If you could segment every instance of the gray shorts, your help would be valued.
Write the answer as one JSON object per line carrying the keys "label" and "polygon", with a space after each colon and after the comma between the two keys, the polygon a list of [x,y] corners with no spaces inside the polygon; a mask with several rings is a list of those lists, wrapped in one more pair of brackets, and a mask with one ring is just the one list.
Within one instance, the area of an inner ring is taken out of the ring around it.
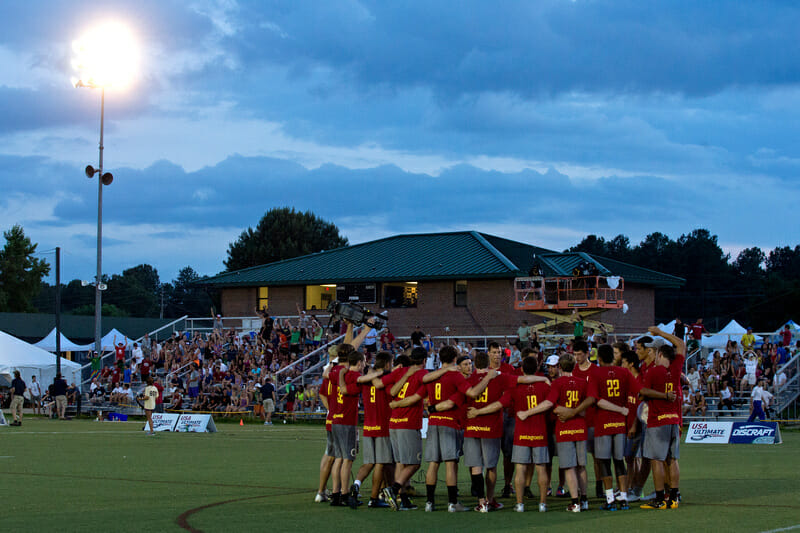
{"label": "gray shorts", "polygon": [[622,460],[625,456],[625,436],[622,434],[616,434],[614,435],[604,435],[595,437],[594,442],[594,447],[595,451],[594,456],[598,459],[609,459]]}
{"label": "gray shorts", "polygon": [[425,461],[439,463],[449,461],[457,461],[459,456],[458,437],[458,430],[447,426],[429,425],[426,438],[425,453],[424,457]]}
{"label": "gray shorts", "polygon": [[334,457],[334,453],[335,453],[334,449],[333,436],[332,431],[326,431],[326,444],[325,455],[330,457]]}
{"label": "gray shorts", "polygon": [[396,462],[405,465],[417,465],[421,464],[422,454],[422,438],[419,430],[413,429],[390,429],[390,437],[393,455]]}
{"label": "gray shorts", "polygon": [[642,446],[643,438],[646,428],[646,424],[642,424],[642,430],[635,433],[633,438],[625,438],[625,447],[624,456],[627,458],[642,458]]}
{"label": "gray shorts", "polygon": [[361,438],[363,443],[362,458],[363,464],[393,464],[394,462],[391,441],[388,436],[380,437],[371,437],[365,436]]}
{"label": "gray shorts", "polygon": [[513,449],[516,416],[509,416],[504,413],[503,416],[503,426],[502,449],[503,456],[511,457]]}
{"label": "gray shorts", "polygon": [[538,447],[531,447],[514,445],[512,450],[511,461],[516,464],[546,464],[550,462],[550,456],[548,447],[544,446]]}
{"label": "gray shorts", "polygon": [[577,467],[578,466],[586,466],[587,450],[586,441],[572,441],[568,442],[559,442],[556,444],[558,453],[559,463],[559,468],[564,469]]}
{"label": "gray shorts", "polygon": [[355,460],[358,450],[358,435],[357,426],[332,424],[332,428],[333,447],[334,457],[352,461]]}
{"label": "gray shorts", "polygon": [[652,460],[665,461],[669,458],[679,459],[679,440],[680,442],[679,426],[674,424],[667,425],[656,427],[648,427],[644,437],[643,448],[643,456]]}
{"label": "gray shorts", "polygon": [[500,454],[500,438],[483,438],[465,437],[463,446],[465,462],[468,467],[481,467],[487,469],[492,469],[497,467]]}

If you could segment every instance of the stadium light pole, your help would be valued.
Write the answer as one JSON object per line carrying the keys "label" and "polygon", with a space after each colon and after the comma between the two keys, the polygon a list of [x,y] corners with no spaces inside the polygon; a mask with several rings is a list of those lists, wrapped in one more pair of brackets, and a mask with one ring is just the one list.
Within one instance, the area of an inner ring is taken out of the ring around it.
{"label": "stadium light pole", "polygon": [[130,33],[125,27],[115,23],[108,23],[94,29],[72,44],[76,55],[73,61],[73,68],[80,75],[71,81],[76,88],[101,89],[100,133],[99,142],[99,167],[96,169],[89,164],[84,170],[88,179],[98,175],[97,254],[96,260],[95,295],[95,350],[98,357],[102,352],[102,292],[106,287],[102,280],[102,208],[103,186],[112,184],[113,178],[112,173],[103,173],[104,157],[104,120],[105,88],[110,87],[123,87],[129,83],[136,65],[136,48]]}

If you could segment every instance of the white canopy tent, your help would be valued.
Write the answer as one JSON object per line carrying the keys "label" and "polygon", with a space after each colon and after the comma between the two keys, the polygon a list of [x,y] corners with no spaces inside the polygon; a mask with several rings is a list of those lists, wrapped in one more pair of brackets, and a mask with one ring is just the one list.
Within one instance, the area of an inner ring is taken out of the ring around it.
{"label": "white canopy tent", "polygon": [[[61,333],[60,336],[60,348],[62,352],[69,351],[75,351],[79,352],[93,350],[93,344],[85,345],[77,345]],[[56,329],[54,328],[46,337],[33,345],[49,352],[56,352]]]}
{"label": "white canopy tent", "polygon": [[[42,349],[25,342],[4,332],[0,331],[0,380],[10,382],[13,378],[13,371],[19,370],[22,378],[27,384],[31,384],[31,377],[35,375],[44,388],[52,384],[56,374],[56,360],[54,355]],[[61,358],[61,370],[63,378],[69,383],[81,384],[81,364]]]}
{"label": "white canopy tent", "polygon": [[[101,340],[101,349],[104,351],[110,351],[114,350],[115,346],[114,342],[118,343],[129,344],[128,349],[132,348],[133,339],[128,338],[127,336],[120,332],[116,328],[112,328]],[[93,349],[94,344],[92,344],[90,349]]]}
{"label": "white canopy tent", "polygon": [[729,340],[736,341],[738,344],[741,340],[741,336],[745,334],[748,331],[735,320],[731,320],[724,328],[717,333],[708,337],[704,337],[702,343],[703,347],[711,349],[718,349],[725,348]]}

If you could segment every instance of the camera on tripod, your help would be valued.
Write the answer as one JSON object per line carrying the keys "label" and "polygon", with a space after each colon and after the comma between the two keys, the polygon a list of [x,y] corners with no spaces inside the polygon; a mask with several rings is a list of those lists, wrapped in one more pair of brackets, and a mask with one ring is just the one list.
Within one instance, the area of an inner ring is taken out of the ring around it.
{"label": "camera on tripod", "polygon": [[374,313],[357,303],[333,301],[327,309],[334,319],[342,319],[350,321],[356,326],[361,326],[367,323],[370,318],[374,319],[374,323],[370,326],[379,331],[383,328],[388,320],[388,317],[384,314],[380,314]]}

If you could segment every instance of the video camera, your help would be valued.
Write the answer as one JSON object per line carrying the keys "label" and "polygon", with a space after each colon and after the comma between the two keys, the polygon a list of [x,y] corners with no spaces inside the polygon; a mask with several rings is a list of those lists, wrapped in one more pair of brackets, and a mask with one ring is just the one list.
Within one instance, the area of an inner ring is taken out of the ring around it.
{"label": "video camera", "polygon": [[370,318],[374,318],[374,323],[371,327],[377,330],[383,329],[389,318],[384,314],[380,314],[374,313],[357,303],[334,301],[328,305],[327,311],[331,314],[332,318],[348,320],[356,326],[361,326],[367,323]]}

